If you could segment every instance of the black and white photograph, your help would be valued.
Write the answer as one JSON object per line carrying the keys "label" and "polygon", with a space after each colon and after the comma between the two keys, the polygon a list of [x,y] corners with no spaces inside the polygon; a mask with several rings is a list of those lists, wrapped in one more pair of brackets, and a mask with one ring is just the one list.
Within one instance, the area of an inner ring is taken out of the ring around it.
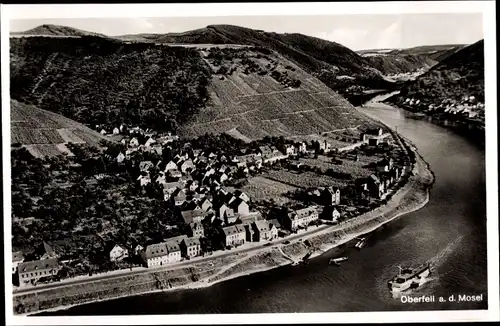
{"label": "black and white photograph", "polygon": [[103,324],[106,316],[129,322],[173,323],[262,322],[499,320],[497,141],[495,3],[491,1],[461,1],[457,2],[307,3],[91,5],[2,5],[2,106],[6,314],[8,324]]}

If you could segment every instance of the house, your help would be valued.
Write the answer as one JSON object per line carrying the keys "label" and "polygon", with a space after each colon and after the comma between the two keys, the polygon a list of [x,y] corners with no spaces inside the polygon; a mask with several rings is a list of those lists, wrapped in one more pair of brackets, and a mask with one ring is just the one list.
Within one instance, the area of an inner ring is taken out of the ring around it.
{"label": "house", "polygon": [[376,168],[377,172],[388,172],[392,169],[393,165],[393,161],[391,157],[390,159],[384,159],[377,163],[377,167]]}
{"label": "house", "polygon": [[369,176],[368,181],[368,185],[369,191],[371,196],[375,198],[379,198],[383,196],[385,189],[384,185],[376,175],[373,174]]}
{"label": "house", "polygon": [[182,173],[178,170],[170,170],[166,173],[168,173],[169,177],[174,179],[178,179],[182,177]]}
{"label": "house", "polygon": [[239,225],[235,225],[233,226],[223,227],[224,242],[227,248],[228,247],[232,247],[241,245],[245,243],[246,239],[246,232],[243,226]]}
{"label": "house", "polygon": [[340,203],[340,189],[338,188],[331,187],[327,187],[321,191],[321,200],[323,205],[339,205]]}
{"label": "house", "polygon": [[229,179],[227,178],[229,178],[227,174],[223,173],[219,175],[218,174],[217,181],[222,184],[225,181]]}
{"label": "house", "polygon": [[24,256],[22,252],[23,251],[14,251],[16,252],[12,252],[12,274],[15,274],[17,271],[18,265],[24,261]]}
{"label": "house", "polygon": [[18,274],[20,287],[26,285],[30,283],[36,283],[40,278],[53,276],[57,275],[60,268],[58,263],[57,258],[49,258],[45,259],[26,262],[19,263],[18,268]]}
{"label": "house", "polygon": [[259,146],[259,148],[257,150],[257,154],[263,157],[266,156],[270,156],[272,153],[272,151],[270,147],[268,146]]}
{"label": "house", "polygon": [[223,218],[224,216],[225,211],[231,209],[225,204],[221,204],[220,206],[215,209],[216,213],[218,217]]}
{"label": "house", "polygon": [[255,232],[251,224],[244,223],[243,226],[245,230],[246,238],[246,242],[250,242],[254,241],[255,236]]}
{"label": "house", "polygon": [[319,149],[324,151],[326,152],[330,150],[331,146],[332,145],[325,140],[321,141],[319,141]]}
{"label": "house", "polygon": [[190,228],[191,236],[194,237],[204,237],[204,229],[202,223],[197,223],[193,222],[191,223],[190,224]]}
{"label": "house", "polygon": [[116,160],[118,163],[122,163],[125,159],[126,158],[124,154],[121,152],[117,155]]}
{"label": "house", "polygon": [[150,147],[155,143],[157,142],[152,138],[150,138],[145,142],[145,146],[148,147]]}
{"label": "house", "polygon": [[137,151],[137,148],[128,148],[125,153],[126,157],[128,157],[133,153]]}
{"label": "house", "polygon": [[340,217],[340,213],[335,207],[331,206],[327,207],[325,207],[322,213],[322,219],[329,220],[333,222],[338,222],[338,220]]}
{"label": "house", "polygon": [[172,161],[171,161],[167,163],[165,167],[164,171],[167,172],[171,170],[177,170],[178,168],[176,163]]}
{"label": "house", "polygon": [[139,163],[139,168],[141,172],[147,172],[150,168],[154,167],[154,164],[150,161],[143,161]]}
{"label": "house", "polygon": [[162,155],[163,151],[163,149],[161,145],[154,145],[151,147],[154,153],[155,151],[157,155]]}
{"label": "house", "polygon": [[167,183],[163,183],[164,191],[164,195],[167,195],[167,193],[169,197],[167,198],[170,198],[173,193],[178,189],[180,189],[182,188],[179,182],[169,182]]}
{"label": "house", "polygon": [[172,195],[172,200],[175,206],[179,206],[183,204],[186,200],[187,197],[183,189],[176,189]]}
{"label": "house", "polygon": [[113,130],[113,134],[117,135],[117,134],[121,133],[120,132],[119,128],[115,127]]}
{"label": "house", "polygon": [[181,261],[182,257],[182,253],[180,245],[177,241],[168,241],[167,240],[166,245],[168,252],[168,262],[171,263],[175,263]]}
{"label": "house", "polygon": [[144,262],[148,268],[160,266],[165,265],[169,262],[169,255],[166,243],[162,243],[147,245],[146,250],[142,253],[142,257]]}
{"label": "house", "polygon": [[151,181],[150,176],[148,175],[140,175],[137,179],[137,181],[139,181],[141,187],[142,185],[142,187],[150,183]]}
{"label": "house", "polygon": [[137,147],[139,146],[139,142],[137,138],[135,137],[134,137],[130,140],[129,145],[131,147]]}
{"label": "house", "polygon": [[234,212],[240,215],[248,215],[249,213],[249,206],[247,202],[240,198],[237,198],[229,204],[230,208],[234,210]]}
{"label": "house", "polygon": [[194,190],[195,192],[197,188],[198,190],[199,185],[198,181],[194,180],[192,180],[189,185],[189,190],[194,192]]}
{"label": "house", "polygon": [[200,238],[198,237],[191,237],[193,238],[188,238],[184,239],[185,255],[190,258],[195,257],[201,255],[201,247]]}
{"label": "house", "polygon": [[55,252],[51,246],[44,241],[43,241],[41,245],[38,246],[35,252],[35,254],[40,260],[57,258],[57,256]]}
{"label": "house", "polygon": [[199,157],[202,151],[203,150],[198,149],[194,149],[193,151],[192,149],[192,156],[195,158]]}
{"label": "house", "polygon": [[279,223],[278,219],[273,219],[269,221],[269,222],[275,226],[278,230],[282,228],[282,226],[280,222]]}
{"label": "house", "polygon": [[238,215],[236,215],[233,209],[228,209],[224,211],[224,216],[223,216],[225,224],[232,224],[236,222],[238,218]]}
{"label": "house", "polygon": [[212,208],[212,204],[210,200],[209,199],[205,197],[199,203],[200,208],[204,210],[205,211],[207,211]]}
{"label": "house", "polygon": [[293,145],[287,144],[284,147],[284,153],[287,155],[294,155],[295,153],[295,147]]}
{"label": "house", "polygon": [[114,262],[115,261],[119,261],[124,259],[128,257],[128,251],[120,246],[119,245],[115,245],[111,250],[109,254],[110,258],[110,261]]}
{"label": "house", "polygon": [[189,224],[194,223],[201,223],[201,222],[206,216],[206,212],[200,209],[192,209],[194,210],[189,210],[181,211],[181,215],[185,223],[189,225]]}
{"label": "house", "polygon": [[233,194],[236,198],[240,198],[242,200],[249,203],[250,199],[245,193],[240,190],[235,190]]}
{"label": "house", "polygon": [[306,153],[307,151],[307,144],[304,142],[300,143],[299,143],[297,147],[298,147],[298,152],[301,153]]}
{"label": "house", "polygon": [[134,248],[133,253],[135,256],[139,256],[144,250],[144,247],[139,244]]}
{"label": "house", "polygon": [[310,223],[318,219],[319,217],[316,207],[311,206],[306,208],[300,209],[289,213],[285,215],[283,221],[286,228],[293,231],[301,227],[306,227]]}
{"label": "house", "polygon": [[251,226],[254,232],[253,233],[253,241],[259,242],[262,241],[266,240],[267,241],[276,239],[278,236],[278,231],[276,227],[271,223],[267,221],[263,220],[259,220],[252,223]]}
{"label": "house", "polygon": [[193,170],[195,166],[194,165],[193,161],[190,159],[188,159],[181,164],[180,168],[183,173],[184,173],[189,170]]}
{"label": "house", "polygon": [[155,180],[155,182],[159,184],[164,185],[167,183],[166,178],[164,174],[160,174]]}
{"label": "house", "polygon": [[101,135],[106,135],[107,133],[105,129],[102,129],[100,132]]}

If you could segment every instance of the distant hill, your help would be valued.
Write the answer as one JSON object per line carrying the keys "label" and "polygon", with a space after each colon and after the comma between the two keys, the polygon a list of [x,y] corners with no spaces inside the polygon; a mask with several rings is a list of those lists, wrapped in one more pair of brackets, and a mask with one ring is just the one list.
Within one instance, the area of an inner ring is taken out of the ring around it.
{"label": "distant hill", "polygon": [[389,53],[394,54],[405,54],[425,56],[429,58],[438,62],[442,61],[451,55],[464,48],[468,46],[467,44],[452,44],[448,45],[437,45],[419,46],[411,48],[394,50]]}
{"label": "distant hill", "polygon": [[164,130],[175,130],[185,136],[198,136],[207,133],[219,134],[225,132],[246,141],[267,136],[293,136],[310,134],[357,126],[366,122],[366,117],[355,110],[350,103],[294,62],[285,58],[279,53],[263,47],[246,47],[227,45],[213,46],[171,46],[146,43],[138,44],[126,44],[120,41],[93,37],[58,39],[38,37],[32,38],[11,39],[11,97],[59,113],[90,126],[101,124],[116,126],[122,123]]}
{"label": "distant hill", "polygon": [[95,131],[79,123],[55,113],[40,109],[35,106],[22,103],[15,100],[11,100],[11,144],[16,145],[21,145],[26,148],[36,157],[47,157],[59,155],[63,153],[72,154],[66,146],[67,143],[85,143],[96,147],[100,147],[100,140],[110,140]]}
{"label": "distant hill", "polygon": [[328,41],[318,38],[295,33],[291,34],[283,34],[268,32],[230,25],[210,25],[205,28],[198,29],[182,33],[148,35],[124,36],[118,38],[138,41],[175,44],[243,44],[264,47],[277,51],[287,59],[304,68],[307,72],[312,74],[328,86],[342,93],[348,93],[352,90],[348,87],[355,86],[376,89],[393,87],[393,84],[383,79],[380,72],[372,67],[370,62],[351,50],[337,43]]}
{"label": "distant hill", "polygon": [[484,40],[481,40],[454,53],[435,66],[426,73],[420,76],[414,81],[407,84],[402,89],[400,94],[390,100],[399,103],[403,103],[406,98],[414,98],[419,100],[423,103],[439,104],[444,100],[460,101],[465,96],[473,96],[479,101],[484,103]]}
{"label": "distant hill", "polygon": [[438,62],[428,57],[422,55],[402,54],[385,54],[381,55],[363,54],[364,58],[374,67],[386,75],[400,74],[418,71],[420,69],[426,70],[438,63]]}
{"label": "distant hill", "polygon": [[96,36],[103,37],[108,37],[103,34],[90,32],[70,27],[56,25],[46,24],[43,25],[39,26],[29,30],[21,32],[10,32],[11,36],[46,36],[69,37]]}
{"label": "distant hill", "polygon": [[401,49],[384,49],[362,50],[356,52],[366,59],[370,64],[370,65],[387,75],[394,74],[398,74],[411,72],[415,72],[419,70],[427,70],[454,53],[465,47],[467,45],[432,45],[428,46],[419,46],[411,48]]}

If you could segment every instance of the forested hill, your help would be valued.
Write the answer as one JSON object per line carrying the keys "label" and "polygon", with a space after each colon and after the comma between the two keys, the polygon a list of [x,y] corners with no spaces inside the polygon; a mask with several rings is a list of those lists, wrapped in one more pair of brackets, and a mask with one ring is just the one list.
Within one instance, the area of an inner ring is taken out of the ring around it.
{"label": "forested hill", "polygon": [[351,91],[350,87],[356,85],[356,89],[365,88],[392,88],[393,84],[383,79],[380,72],[371,66],[370,62],[345,46],[318,38],[295,33],[291,34],[282,34],[262,31],[230,25],[210,25],[205,28],[189,31],[184,33],[136,35],[126,35],[119,38],[126,40],[161,43],[204,44],[241,44],[265,47],[276,51],[318,78],[329,87],[342,93],[347,93]]}
{"label": "forested hill", "polygon": [[79,38],[58,38],[44,37],[10,38],[11,97],[22,102],[34,104],[43,109],[62,114],[67,117],[91,126],[98,124],[117,124],[121,123],[140,124],[158,129],[175,128],[177,124],[187,120],[200,109],[204,107],[208,98],[207,88],[210,78],[210,71],[197,50],[179,47],[156,46],[152,44],[124,44],[119,41],[90,36],[86,36]]}
{"label": "forested hill", "polygon": [[473,96],[484,103],[484,40],[481,40],[453,54],[434,67],[426,73],[417,78],[416,80],[405,85],[397,99],[401,101],[408,97],[413,97],[423,102],[439,103],[443,100],[458,100],[466,96]]}
{"label": "forested hill", "polygon": [[366,117],[356,111],[350,103],[302,68],[275,51],[262,47],[246,46],[196,46],[188,47],[149,43],[128,43],[96,37],[67,38],[32,37],[11,39],[11,95],[13,99],[37,105],[41,108],[58,113],[92,127],[96,125],[107,125],[118,126],[122,123],[160,130],[173,130],[185,136],[194,137],[210,133],[216,134],[227,133],[246,141],[267,136],[298,136],[357,126],[366,122]]}

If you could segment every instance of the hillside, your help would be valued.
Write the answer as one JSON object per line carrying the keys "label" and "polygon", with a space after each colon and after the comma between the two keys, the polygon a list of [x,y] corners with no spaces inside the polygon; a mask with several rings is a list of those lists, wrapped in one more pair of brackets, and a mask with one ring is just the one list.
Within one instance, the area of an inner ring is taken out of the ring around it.
{"label": "hillside", "polygon": [[35,104],[42,108],[59,113],[90,126],[104,124],[116,126],[122,123],[163,130],[175,130],[185,136],[198,136],[203,134],[228,132],[234,136],[247,141],[268,135],[277,136],[284,135],[293,136],[317,133],[360,125],[366,120],[347,101],[297,65],[273,51],[260,47],[235,47],[227,45],[206,47],[194,46],[189,47],[148,44],[130,44],[91,37],[84,37],[79,39],[69,38],[63,41],[49,38],[11,39],[11,93],[12,98]]}
{"label": "hillside", "polygon": [[355,110],[349,102],[298,66],[272,51],[262,48],[212,48],[201,48],[201,54],[213,73],[213,77],[209,86],[210,99],[206,108],[201,110],[192,121],[182,128],[185,135],[198,136],[207,132],[217,134],[225,131],[237,138],[247,141],[262,138],[268,135],[285,137],[306,135],[357,126],[366,122],[366,118]]}
{"label": "hillside", "polygon": [[100,124],[117,126],[121,123],[139,125],[160,129],[175,129],[176,125],[189,118],[200,108],[205,106],[209,73],[206,65],[196,50],[177,47],[156,46],[152,44],[124,44],[119,41],[94,37],[68,38],[30,37],[30,38],[10,38],[11,98],[34,104],[43,109],[55,112],[90,126]]}
{"label": "hillside", "polygon": [[468,45],[465,44],[451,44],[447,45],[435,45],[419,46],[411,48],[404,49],[400,49],[392,50],[389,54],[400,54],[404,55],[408,54],[413,55],[418,55],[428,57],[428,58],[437,62],[441,62],[442,61],[451,55],[464,48]]}
{"label": "hillside", "polygon": [[438,62],[424,55],[402,54],[394,54],[366,52],[362,54],[362,55],[372,66],[381,72],[386,75],[402,74],[411,72],[415,72],[419,70],[426,70],[438,63]]}
{"label": "hillside", "polygon": [[437,106],[443,104],[443,102],[448,102],[454,105],[460,105],[464,98],[472,96],[480,103],[484,103],[484,41],[481,40],[453,54],[414,81],[409,83],[402,89],[400,94],[390,100],[399,103],[404,103],[409,99],[419,100],[419,106],[423,109],[427,109],[429,105]]}
{"label": "hillside", "polygon": [[99,147],[101,140],[109,140],[104,136],[72,120],[55,113],[40,109],[34,106],[21,103],[15,100],[11,100],[11,144],[14,146],[22,145],[36,157],[48,157],[66,153],[71,154],[70,150],[66,147],[66,143],[86,143],[95,147]]}
{"label": "hillside", "polygon": [[120,38],[137,41],[176,44],[243,44],[264,47],[276,51],[287,59],[304,68],[307,72],[312,74],[328,86],[342,93],[348,93],[352,91],[350,87],[355,85],[360,87],[373,89],[390,88],[393,84],[383,79],[379,71],[370,66],[370,62],[349,49],[337,43],[313,37],[295,33],[291,34],[281,34],[229,25],[209,25],[208,27],[181,33],[175,33],[159,35],[152,34],[141,36],[124,36]]}
{"label": "hillside", "polygon": [[46,24],[43,25],[39,26],[29,30],[21,32],[10,32],[11,36],[46,36],[69,37],[96,36],[103,37],[108,37],[103,34],[95,33],[82,30],[70,27],[56,25]]}

